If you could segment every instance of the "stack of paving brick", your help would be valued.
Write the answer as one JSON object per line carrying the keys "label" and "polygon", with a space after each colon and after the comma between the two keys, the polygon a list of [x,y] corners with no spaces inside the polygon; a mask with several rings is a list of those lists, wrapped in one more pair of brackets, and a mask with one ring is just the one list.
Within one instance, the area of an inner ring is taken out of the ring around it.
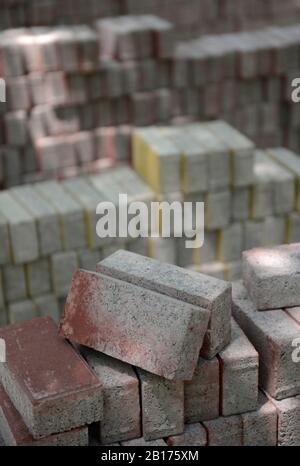
{"label": "stack of paving brick", "polygon": [[49,317],[41,317],[28,322],[1,328],[0,335],[6,342],[6,362],[0,364],[0,435],[5,445],[14,446],[83,446],[88,445],[88,425],[101,419],[103,410],[103,394],[100,382],[81,356],[69,343],[59,336],[57,327]]}
{"label": "stack of paving brick", "polygon": [[280,24],[295,23],[300,17],[298,0],[286,0],[283,4],[277,0],[270,0],[266,1],[256,0],[188,0],[188,6],[186,0],[86,0],[83,4],[82,0],[2,0],[1,5],[0,29],[32,25],[78,24],[83,22],[92,23],[95,17],[104,17],[125,14],[153,14],[160,15],[165,19],[175,23],[180,37],[194,37],[204,33],[223,32],[254,28],[270,24]]}
{"label": "stack of paving brick", "polygon": [[[300,172],[300,164],[298,156],[285,149],[257,150],[251,141],[222,121],[215,121],[204,124],[192,124],[179,128],[170,127],[164,128],[151,127],[136,130],[133,137],[133,163],[138,174],[153,189],[158,200],[204,202],[205,210],[205,232],[204,245],[199,249],[187,249],[185,245],[187,238],[158,238],[152,240],[152,248],[150,252],[153,257],[163,257],[166,262],[175,263],[183,267],[191,267],[202,272],[231,280],[239,278],[241,273],[241,251],[257,246],[287,243],[299,240],[299,214],[298,183]],[[161,234],[164,225],[160,225]]]}
{"label": "stack of paving brick", "polygon": [[152,192],[129,167],[120,167],[98,175],[74,178],[60,182],[52,181],[17,187],[0,193],[0,326],[8,321],[12,323],[21,320],[30,319],[38,315],[51,315],[57,322],[61,307],[67,294],[73,272],[78,266],[90,269],[94,268],[97,261],[106,256],[116,249],[125,248],[147,255],[147,240],[140,238],[98,238],[96,231],[97,218],[96,207],[101,201],[111,201],[117,210],[120,192],[128,195],[128,205],[133,201],[142,201],[149,203],[154,197]]}
{"label": "stack of paving brick", "polygon": [[299,344],[300,340],[300,293],[299,282],[300,260],[300,243],[294,243],[271,248],[257,248],[247,251],[243,255],[243,282],[234,282],[233,287],[233,315],[259,353],[260,362],[259,377],[259,384],[278,413],[278,444],[287,446],[300,445],[300,382]]}
{"label": "stack of paving brick", "polygon": [[147,103],[146,113],[152,108],[152,122],[167,121],[171,115],[171,100],[167,89],[162,90],[155,80],[157,71],[165,68],[166,62],[173,54],[173,28],[171,24],[150,15],[135,17],[128,16],[98,21],[95,28],[83,26],[6,30],[0,36],[0,69],[6,83],[6,104],[0,103],[0,181],[7,187],[29,181],[36,181],[56,177],[60,178],[90,171],[112,164],[121,159],[126,161],[130,160],[130,124],[141,122],[146,125],[143,115]]}

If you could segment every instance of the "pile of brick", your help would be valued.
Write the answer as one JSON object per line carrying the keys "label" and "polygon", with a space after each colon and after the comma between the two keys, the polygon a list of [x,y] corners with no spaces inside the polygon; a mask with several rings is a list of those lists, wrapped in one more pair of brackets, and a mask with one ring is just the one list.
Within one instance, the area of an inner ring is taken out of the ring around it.
{"label": "pile of brick", "polygon": [[0,55],[0,70],[6,82],[7,103],[0,103],[0,186],[8,187],[22,183],[89,173],[122,161],[129,161],[131,156],[130,138],[133,126],[144,126],[156,124],[177,124],[183,121],[204,120],[221,117],[252,138],[261,147],[285,145],[296,151],[300,148],[298,106],[291,102],[292,78],[297,77],[300,66],[299,58],[300,26],[274,27],[251,32],[205,36],[197,40],[174,44],[175,31],[171,23],[151,15],[110,17],[96,21],[93,26],[68,26],[7,30],[1,34]]}
{"label": "pile of brick", "polygon": [[0,29],[33,25],[44,26],[62,24],[92,23],[95,17],[105,17],[126,14],[154,14],[174,23],[180,37],[195,37],[204,33],[219,33],[261,27],[272,24],[282,24],[295,23],[300,17],[298,0],[286,0],[283,4],[277,0],[270,0],[262,2],[261,0],[188,0],[188,6],[185,0],[86,0],[83,5],[82,0],[25,0],[2,0],[1,6]]}
{"label": "pile of brick", "polygon": [[259,371],[259,384],[278,413],[278,445],[299,445],[300,441],[299,429],[300,401],[300,388],[299,381],[300,369],[299,358],[300,324],[299,266],[300,262],[300,243],[269,248],[256,248],[243,253],[243,282],[234,282],[233,287],[233,315],[259,353],[260,362]]}
{"label": "pile of brick", "polygon": [[[25,186],[15,187],[0,193],[0,325],[32,318],[41,315],[51,315],[57,322],[66,297],[73,272],[79,266],[93,271],[96,263],[118,249],[124,249],[230,281],[241,278],[241,251],[258,246],[273,245],[299,241],[300,215],[300,202],[298,188],[300,173],[299,157],[287,150],[279,148],[266,151],[257,151],[253,143],[224,122],[216,121],[211,123],[188,125],[182,128],[144,128],[134,131],[134,164],[136,172],[127,167],[116,167],[98,175],[74,178],[61,181],[47,181]],[[162,222],[157,221],[154,236],[133,238],[125,232],[124,237],[98,238],[96,225],[101,216],[96,213],[96,207],[100,202],[111,201],[118,211],[119,194],[127,194],[129,204],[134,201],[144,201],[148,207],[151,201],[173,200],[205,203],[205,228],[204,245],[199,249],[186,249],[187,236],[175,237],[171,230],[171,237],[162,237]]]}
{"label": "pile of brick", "polygon": [[[118,251],[97,264],[96,272],[79,269],[74,274],[59,331],[50,318],[44,317],[0,329],[0,337],[5,339],[7,348],[6,362],[0,365],[0,434],[7,445],[41,444],[62,445],[67,444],[76,445],[167,446],[210,446],[299,445],[299,365],[292,362],[293,340],[300,335],[299,308],[263,311],[275,307],[295,306],[299,301],[299,243],[267,250],[251,250],[244,254],[244,281],[256,305],[239,282],[233,285],[233,302],[234,320],[232,316],[232,285],[227,282],[125,251]],[[277,285],[274,293],[273,279]]]}
{"label": "pile of brick", "polygon": [[[205,210],[205,232],[204,245],[199,249],[187,249],[184,244],[188,238],[160,238],[165,262],[174,263],[174,248],[176,248],[176,263],[183,267],[188,267],[224,279],[234,280],[241,277],[241,252],[256,246],[273,245],[299,241],[299,213],[298,184],[300,172],[300,164],[298,156],[287,150],[279,148],[262,151],[256,149],[254,143],[221,120],[207,123],[186,125],[180,128],[168,127],[159,128],[155,127],[136,129],[133,138],[133,163],[136,171],[155,193],[157,199],[171,201],[176,200],[194,202],[204,202]],[[162,233],[163,224],[159,228]]]}
{"label": "pile of brick", "polygon": [[129,167],[119,167],[99,175],[69,179],[62,182],[50,181],[12,188],[0,194],[0,326],[8,321],[12,323],[20,320],[29,319],[39,315],[51,315],[57,322],[61,307],[67,294],[73,272],[78,267],[93,269],[97,261],[119,248],[125,248],[147,255],[147,239],[117,238],[108,238],[102,239],[97,236],[96,227],[97,220],[96,207],[102,201],[111,201],[117,208],[119,193],[127,193],[129,206],[132,201],[150,202],[154,197],[152,192]]}

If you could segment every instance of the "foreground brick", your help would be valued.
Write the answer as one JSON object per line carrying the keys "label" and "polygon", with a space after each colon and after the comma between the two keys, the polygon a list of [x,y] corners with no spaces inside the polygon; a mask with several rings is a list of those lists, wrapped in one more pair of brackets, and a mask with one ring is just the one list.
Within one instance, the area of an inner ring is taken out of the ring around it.
{"label": "foreground brick", "polygon": [[141,256],[125,251],[120,250],[97,265],[97,270],[102,273],[126,281],[180,300],[195,305],[205,308],[210,312],[210,320],[208,328],[201,351],[201,355],[206,358],[212,358],[230,342],[231,289],[231,285],[221,280],[206,276],[174,266],[161,263],[158,261]]}
{"label": "foreground brick", "polygon": [[243,446],[276,446],[277,442],[277,414],[276,409],[273,403],[267,399],[263,393],[259,391],[258,402],[258,409],[253,412],[248,412],[241,415],[243,424]]}
{"label": "foreground brick", "polygon": [[219,355],[221,370],[221,412],[225,416],[242,413],[256,409],[258,396],[258,354],[243,332],[232,318],[232,338],[231,342]]}
{"label": "foreground brick", "polygon": [[298,395],[297,397],[289,398],[279,401],[271,399],[276,408],[278,416],[278,446],[300,446],[300,398]]}
{"label": "foreground brick", "polygon": [[20,415],[10,400],[2,385],[0,385],[0,434],[6,446],[88,446],[88,428],[86,427],[77,428],[70,431],[57,434],[53,434],[47,437],[38,440],[34,439],[25,424]]}
{"label": "foreground brick", "polygon": [[208,315],[206,310],[137,286],[129,283],[100,274],[81,270],[77,270],[73,276],[71,288],[68,296],[60,329],[61,335],[86,346],[90,347],[123,361],[170,379],[190,379],[194,371],[207,326]]}
{"label": "foreground brick", "polygon": [[138,369],[138,375],[140,380],[141,388],[142,416],[143,436],[145,440],[152,440],[171,435],[175,435],[183,432],[184,426],[184,395],[183,382],[179,381],[171,381],[145,371]]}
{"label": "foreground brick", "polygon": [[233,283],[233,314],[236,320],[258,352],[260,357],[259,368],[259,385],[273,397],[277,399],[287,398],[295,395],[300,394],[300,364],[293,362],[292,353],[294,350],[292,343],[295,339],[300,337],[300,327],[289,315],[282,310],[273,310],[269,312],[261,312],[257,311],[255,306],[248,296],[247,291],[240,281]]}
{"label": "foreground brick", "polygon": [[167,442],[168,446],[207,446],[207,434],[205,429],[199,422],[194,424],[185,425],[185,429],[183,434],[175,436],[171,436],[167,438]]}
{"label": "foreground brick", "polygon": [[247,288],[252,299],[259,310],[274,309],[296,306],[300,304],[300,287],[299,276],[300,266],[300,243],[294,243],[289,245],[285,245],[269,248],[256,248],[243,253],[243,277]]}
{"label": "foreground brick", "polygon": [[129,365],[98,352],[85,348],[84,353],[89,364],[95,372],[102,384],[103,392],[103,416],[100,424],[95,425],[94,433],[102,444],[106,444],[138,438],[141,434],[141,420],[139,390],[139,384],[138,379],[132,367]]}
{"label": "foreground brick", "polygon": [[205,421],[203,424],[207,431],[208,435],[208,446],[242,446],[242,420],[240,416],[236,415],[237,416],[221,417],[214,420],[209,421]]}
{"label": "foreground brick", "polygon": [[219,401],[220,387],[219,366],[219,362],[217,358],[213,358],[212,360],[206,360],[202,358],[199,358],[197,366],[191,381],[185,382],[184,390],[185,406],[185,423],[195,423],[201,421],[209,420],[217,418],[219,415]]}
{"label": "foreground brick", "polygon": [[102,393],[101,386],[97,378],[77,352],[65,341],[57,335],[57,328],[51,318],[44,317],[0,328],[0,337],[5,339],[7,351],[7,362],[0,365],[0,378],[5,390],[22,417],[32,436],[37,439],[68,430],[93,422],[99,421],[102,415]]}

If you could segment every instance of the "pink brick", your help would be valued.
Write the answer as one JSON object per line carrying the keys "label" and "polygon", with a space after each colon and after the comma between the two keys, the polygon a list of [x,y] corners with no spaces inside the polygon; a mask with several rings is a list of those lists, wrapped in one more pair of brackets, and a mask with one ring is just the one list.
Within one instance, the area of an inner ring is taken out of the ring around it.
{"label": "pink brick", "polygon": [[61,334],[72,340],[149,371],[170,379],[191,379],[197,363],[199,353],[207,327],[209,315],[207,311],[203,309],[129,283],[100,274],[81,270],[77,270],[74,274],[60,329]]}
{"label": "pink brick", "polygon": [[0,328],[0,337],[6,340],[7,362],[0,365],[0,379],[14,406],[18,410],[31,434],[37,439],[46,437],[52,434],[67,431],[89,423],[99,421],[102,415],[102,392],[101,385],[97,378],[80,355],[74,350],[70,344],[57,335],[57,328],[52,319],[47,317],[43,317],[5,327]]}
{"label": "pink brick", "polygon": [[219,368],[219,362],[217,358],[206,360],[200,357],[197,366],[191,381],[185,382],[185,386],[184,390],[185,394],[185,422],[190,423],[214,419],[219,416],[219,402],[220,391]]}
{"label": "pink brick", "polygon": [[10,400],[2,385],[0,385],[0,434],[7,446],[88,446],[88,427],[83,427],[79,428],[57,434],[53,434],[45,438],[36,440],[33,437],[26,426],[20,415]]}

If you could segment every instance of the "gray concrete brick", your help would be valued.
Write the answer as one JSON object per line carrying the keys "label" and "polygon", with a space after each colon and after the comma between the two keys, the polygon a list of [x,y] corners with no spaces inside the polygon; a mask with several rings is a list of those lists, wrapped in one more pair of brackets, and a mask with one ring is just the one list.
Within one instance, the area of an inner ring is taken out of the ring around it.
{"label": "gray concrete brick", "polygon": [[225,262],[230,261],[235,261],[240,260],[242,253],[244,249],[244,228],[242,223],[231,223],[227,228],[220,230],[219,234],[218,251],[218,259]]}
{"label": "gray concrete brick", "polygon": [[205,226],[207,230],[214,230],[224,228],[229,225],[231,214],[231,194],[229,190],[227,191],[214,192],[210,192],[205,195]]}
{"label": "gray concrete brick", "polygon": [[210,313],[210,321],[207,333],[204,340],[204,346],[202,349],[202,356],[209,358],[214,357],[230,340],[231,291],[231,286],[223,281],[205,276],[174,266],[163,264],[158,261],[140,256],[124,251],[118,251],[117,253],[103,261],[97,265],[97,270],[108,275],[124,280],[181,300],[208,309]]}
{"label": "gray concrete brick", "polygon": [[184,405],[185,411],[185,423],[193,423],[217,418],[219,415],[219,409],[220,399],[219,401],[220,389],[219,363],[217,358],[214,358],[209,361],[200,357],[197,366],[191,381],[185,382],[184,389],[185,401]]}
{"label": "gray concrete brick", "polygon": [[44,294],[46,295],[37,296],[33,298],[33,301],[36,308],[39,316],[47,316],[51,317],[54,321],[54,322],[58,324],[59,322],[60,317],[60,313],[57,299],[56,298],[53,294]]}
{"label": "gray concrete brick", "polygon": [[182,381],[175,380],[171,381],[137,368],[138,377],[140,381],[141,389],[142,427],[144,440],[152,440],[183,433],[184,427],[184,385]]}
{"label": "gray concrete brick", "polygon": [[299,420],[300,416],[300,398],[298,395],[297,397],[289,398],[279,401],[272,399],[271,401],[275,406],[277,411],[278,419],[278,446],[299,446],[300,442],[300,424]]}
{"label": "gray concrete brick", "polygon": [[277,413],[274,405],[271,401],[267,399],[263,393],[259,391],[258,402],[258,407],[256,411],[244,413],[241,415],[243,424],[243,446],[277,446]]}
{"label": "gray concrete brick", "polygon": [[29,263],[25,265],[25,271],[27,280],[28,292],[29,296],[31,297],[47,293],[51,291],[51,282],[49,264],[48,259],[42,259],[37,261]]}
{"label": "gray concrete brick", "polygon": [[267,248],[257,248],[243,252],[243,278],[247,289],[251,298],[259,310],[273,309],[285,307],[291,307],[299,305],[300,297],[299,299],[300,286],[298,280],[298,272],[300,265],[300,243],[294,243],[289,245],[283,245]]}
{"label": "gray concrete brick", "polygon": [[67,252],[57,253],[51,256],[50,263],[54,294],[60,298],[67,297],[72,277],[74,272],[78,266],[78,260],[77,255],[75,251],[69,251]]}
{"label": "gray concrete brick", "polygon": [[240,221],[245,220],[249,218],[250,210],[250,189],[248,188],[241,188],[239,189],[233,189],[232,192],[232,216],[234,221]]}
{"label": "gray concrete brick", "polygon": [[85,247],[87,243],[84,219],[84,213],[82,207],[70,196],[65,192],[60,184],[54,181],[48,181],[50,182],[36,183],[35,188],[47,201],[51,203],[60,217],[61,232],[63,240],[64,249],[71,250],[75,248]]}
{"label": "gray concrete brick", "polygon": [[127,446],[131,447],[142,446],[146,447],[151,446],[149,447],[161,446],[165,447],[166,445],[165,441],[163,439],[159,439],[148,441],[147,441],[143,438],[138,438],[140,439],[130,440],[125,442],[121,442],[121,446]]}
{"label": "gray concrete brick", "polygon": [[3,283],[5,300],[8,302],[20,300],[27,298],[27,292],[25,275],[25,271],[23,266],[19,265],[8,265],[3,268]]}
{"label": "gray concrete brick", "polygon": [[95,425],[96,437],[100,440],[101,444],[108,444],[138,438],[141,434],[141,414],[139,390],[139,382],[133,368],[127,364],[112,358],[106,355],[92,350],[84,349],[84,355],[90,366],[99,378],[102,385],[104,406],[102,419],[100,424]]}
{"label": "gray concrete brick", "polygon": [[292,354],[294,348],[291,343],[300,336],[300,330],[298,325],[282,310],[273,310],[270,312],[259,312],[249,298],[246,290],[240,281],[233,283],[233,307],[232,309],[234,317],[244,332],[259,354],[260,359],[259,370],[259,385],[274,398],[281,399],[300,394],[299,376],[300,370],[299,364],[293,363]]}
{"label": "gray concrete brick", "polygon": [[11,303],[9,303],[8,308],[8,312],[9,322],[12,324],[22,321],[30,320],[34,318],[38,317],[38,312],[36,307],[33,301],[31,300],[26,300],[17,302]]}
{"label": "gray concrete brick", "polygon": [[221,373],[221,415],[228,416],[254,410],[257,408],[258,396],[258,354],[243,332],[232,318],[231,343],[223,350],[219,354]]}
{"label": "gray concrete brick", "polygon": [[14,188],[10,191],[19,203],[20,203],[33,215],[36,221],[39,243],[41,256],[45,256],[60,251],[62,248],[62,244],[59,219],[59,216],[54,207],[41,196],[33,186],[26,185]]}
{"label": "gray concrete brick", "polygon": [[214,420],[206,421],[203,424],[208,433],[208,446],[242,446],[242,418],[238,415],[233,416],[225,417],[220,417]]}
{"label": "gray concrete brick", "polygon": [[38,240],[35,222],[33,216],[20,205],[7,191],[3,191],[0,195],[0,210],[2,214],[7,220],[9,227],[10,242],[12,251],[13,259],[16,264],[20,264],[26,262],[33,261],[38,258]]}
{"label": "gray concrete brick", "polygon": [[[71,287],[66,304],[63,318],[61,322],[60,333],[67,338],[144,369],[170,379],[190,379],[194,371],[199,353],[207,327],[208,319],[208,311],[198,306],[192,305],[123,281],[101,274],[79,270],[74,273]],[[84,301],[84,327],[82,323],[83,316],[81,306]]]}
{"label": "gray concrete brick", "polygon": [[9,239],[9,235],[8,224],[6,218],[0,212],[0,241],[1,245],[0,252],[0,265],[8,264],[7,263],[11,261],[10,260]]}

